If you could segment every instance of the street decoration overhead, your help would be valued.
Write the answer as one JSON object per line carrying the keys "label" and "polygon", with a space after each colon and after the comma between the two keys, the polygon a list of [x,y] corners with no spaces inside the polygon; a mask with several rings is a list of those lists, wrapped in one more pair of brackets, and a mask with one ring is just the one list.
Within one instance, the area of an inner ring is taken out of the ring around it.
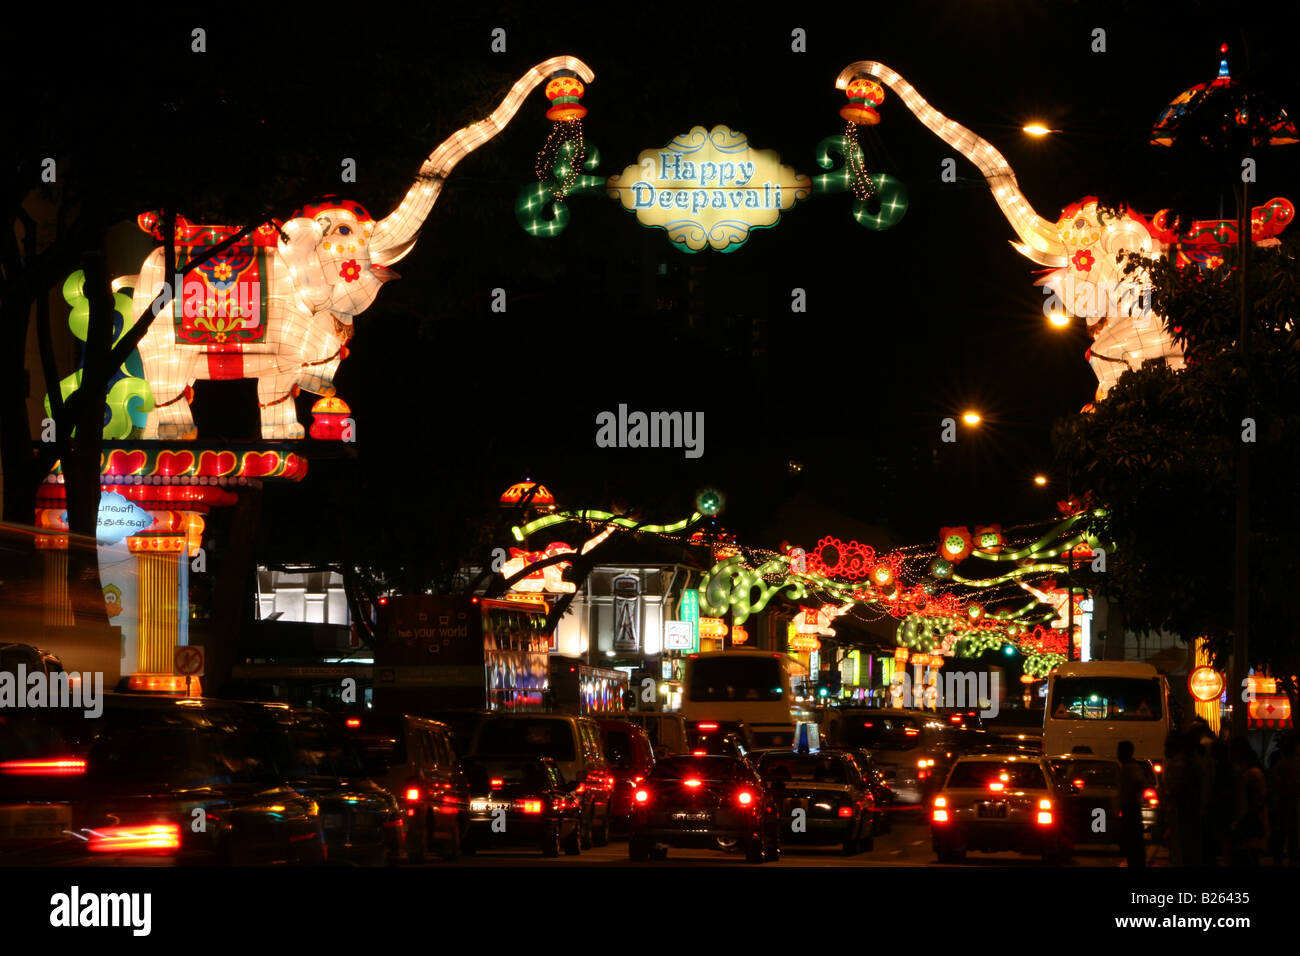
{"label": "street decoration overhead", "polygon": [[[844,68],[837,83],[843,89],[864,75],[877,77],[893,90],[921,123],[977,166],[1020,241],[1011,243],[1024,257],[1051,270],[1036,282],[1050,292],[1063,311],[1085,320],[1093,343],[1085,355],[1098,379],[1096,399],[1101,401],[1125,371],[1138,369],[1147,360],[1161,360],[1174,370],[1184,367],[1183,351],[1150,305],[1151,287],[1144,270],[1127,271],[1126,253],[1154,259],[1174,253],[1179,264],[1189,261],[1209,267],[1223,263],[1223,252],[1237,240],[1233,221],[1197,221],[1182,233],[1163,210],[1149,220],[1130,208],[1107,209],[1092,195],[1066,207],[1054,222],[1037,214],[1020,189],[1010,164],[989,142],[935,110],[898,72],[876,61],[858,61]],[[1260,242],[1278,235],[1294,217],[1294,206],[1286,199],[1276,198],[1252,210],[1252,241]],[[1168,134],[1202,87],[1195,87],[1168,108],[1157,123],[1157,136]],[[1282,112],[1272,127],[1278,142],[1294,142],[1294,131]],[[1227,78],[1226,59],[1220,68],[1220,80]]]}
{"label": "street decoration overhead", "polygon": [[[666,145],[641,151],[636,161],[605,180],[596,174],[600,161],[599,152],[585,141],[581,121],[588,111],[580,102],[586,88],[575,79],[559,72],[547,87],[546,93],[554,104],[546,113],[554,125],[533,169],[539,182],[523,187],[516,198],[515,213],[520,226],[535,237],[557,237],[572,218],[567,202],[577,196],[607,195],[635,215],[643,226],[663,229],[676,248],[691,254],[708,249],[729,254],[743,247],[754,230],[773,228],[797,202],[816,195],[849,191],[854,194],[853,217],[863,227],[880,232],[898,223],[907,210],[907,191],[901,182],[878,170],[880,150],[863,146],[862,137],[880,123],[879,107],[885,99],[883,87],[865,75],[840,85],[849,101],[838,113],[846,122],[845,133],[819,142],[815,155],[820,168],[831,171],[811,178],[784,164],[775,152],[753,148],[745,134],[724,126],[695,126],[671,139]],[[843,157],[844,165],[835,170],[835,156]]]}
{"label": "street decoration overhead", "polygon": [[[389,268],[409,254],[446,180],[459,161],[502,131],[531,91],[562,69],[589,83],[595,76],[582,61],[566,55],[541,62],[522,76],[488,118],[456,131],[427,157],[401,203],[384,218],[376,220],[357,202],[332,196],[296,211],[287,222],[271,221],[248,231],[228,226],[194,224],[176,215],[173,235],[163,235],[165,216],[152,211],[139,216],[139,226],[161,243],[172,243],[178,272],[222,242],[236,240],[181,276],[165,276],[165,249],[159,245],[144,262],[138,275],[116,279],[113,290],[133,289],[132,323],[138,322],[164,288],[174,291],[168,314],[160,314],[139,342],[138,352],[154,405],[138,398],[131,408],[148,414],[139,437],[166,440],[191,439],[197,436],[189,405],[195,380],[256,379],[263,440],[302,439],[307,431],[298,420],[293,400],[299,390],[332,397],[335,378],[354,331],[354,319],[373,303],[383,283],[398,277]],[[554,100],[571,100],[558,92]]]}

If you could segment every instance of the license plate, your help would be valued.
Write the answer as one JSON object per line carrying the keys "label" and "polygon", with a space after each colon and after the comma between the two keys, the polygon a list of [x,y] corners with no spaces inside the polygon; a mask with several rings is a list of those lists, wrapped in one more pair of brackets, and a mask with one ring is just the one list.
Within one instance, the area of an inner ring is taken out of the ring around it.
{"label": "license plate", "polygon": [[500,810],[508,810],[512,809],[512,804],[508,803],[492,802],[488,800],[480,799],[475,799],[470,801],[470,808],[472,812],[486,812]]}
{"label": "license plate", "polygon": [[707,821],[711,820],[712,813],[705,811],[690,811],[688,812],[676,812],[671,815],[672,820],[691,821]]}
{"label": "license plate", "polygon": [[985,818],[1006,818],[1008,814],[1008,806],[1004,803],[983,803],[978,807],[977,816]]}

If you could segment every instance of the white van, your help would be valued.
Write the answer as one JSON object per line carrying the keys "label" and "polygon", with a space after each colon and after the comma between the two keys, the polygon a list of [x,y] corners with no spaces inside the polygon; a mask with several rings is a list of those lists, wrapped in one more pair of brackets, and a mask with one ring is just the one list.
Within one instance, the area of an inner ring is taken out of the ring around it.
{"label": "white van", "polygon": [[1049,756],[1089,753],[1102,757],[1115,758],[1119,741],[1128,740],[1134,744],[1136,759],[1163,763],[1165,742],[1170,730],[1169,693],[1166,679],[1151,665],[1136,662],[1090,661],[1063,663],[1049,675],[1043,730],[1043,753]]}

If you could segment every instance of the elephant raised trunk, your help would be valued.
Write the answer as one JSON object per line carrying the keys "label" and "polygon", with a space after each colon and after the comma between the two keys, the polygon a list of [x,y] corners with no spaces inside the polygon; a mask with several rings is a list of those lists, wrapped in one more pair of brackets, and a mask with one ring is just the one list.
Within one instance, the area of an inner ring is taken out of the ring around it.
{"label": "elephant raised trunk", "polygon": [[445,178],[462,158],[501,132],[517,112],[529,93],[559,69],[574,71],[586,84],[594,80],[594,72],[578,58],[566,55],[551,58],[533,67],[515,83],[503,101],[486,119],[459,130],[437,147],[423,163],[415,181],[395,210],[377,224],[370,245],[371,262],[385,267],[399,261],[412,250],[418,232],[439,196]]}
{"label": "elephant raised trunk", "polygon": [[891,88],[921,123],[975,164],[987,181],[999,206],[1021,240],[1018,251],[1041,265],[1060,267],[1066,264],[1067,250],[1059,237],[1057,225],[1042,218],[1033,209],[1021,191],[1009,163],[990,143],[937,111],[896,71],[876,61],[858,61],[845,68],[837,78],[836,86],[843,91],[856,76],[868,74],[878,78]]}

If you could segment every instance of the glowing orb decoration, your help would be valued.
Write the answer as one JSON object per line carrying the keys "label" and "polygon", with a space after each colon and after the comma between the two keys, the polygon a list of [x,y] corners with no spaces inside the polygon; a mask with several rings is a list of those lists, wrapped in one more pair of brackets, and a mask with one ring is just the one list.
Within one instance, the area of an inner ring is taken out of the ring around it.
{"label": "glowing orb decoration", "polygon": [[1202,702],[1207,702],[1219,699],[1224,688],[1224,679],[1221,673],[1207,666],[1201,666],[1192,670],[1188,676],[1188,689],[1195,700]]}
{"label": "glowing orb decoration", "polygon": [[[945,579],[951,577],[954,572],[953,563],[944,558],[937,558],[930,563],[929,568],[929,572],[934,578]],[[934,593],[934,591],[930,591],[927,593]]]}
{"label": "glowing orb decoration", "polygon": [[349,428],[350,407],[341,399],[335,396],[319,399],[312,407],[313,421],[309,434],[314,439],[340,441],[352,437]]}
{"label": "glowing orb decoration", "polygon": [[617,200],[645,226],[664,229],[677,248],[693,253],[709,248],[721,252],[732,252],[744,245],[753,230],[775,226],[784,212],[812,194],[812,179],[781,163],[778,155],[771,151],[754,149],[743,134],[719,125],[711,130],[698,125],[660,148],[642,151],[635,163],[607,180],[608,196]]}
{"label": "glowing orb decoration", "polygon": [[718,515],[723,509],[725,502],[724,496],[718,491],[711,489],[707,489],[699,493],[696,499],[696,510],[702,514],[710,517]]}
{"label": "glowing orb decoration", "polygon": [[971,552],[971,538],[969,530],[964,526],[958,527],[945,527],[940,529],[940,539],[939,556],[944,559],[955,564],[965,558]]}

